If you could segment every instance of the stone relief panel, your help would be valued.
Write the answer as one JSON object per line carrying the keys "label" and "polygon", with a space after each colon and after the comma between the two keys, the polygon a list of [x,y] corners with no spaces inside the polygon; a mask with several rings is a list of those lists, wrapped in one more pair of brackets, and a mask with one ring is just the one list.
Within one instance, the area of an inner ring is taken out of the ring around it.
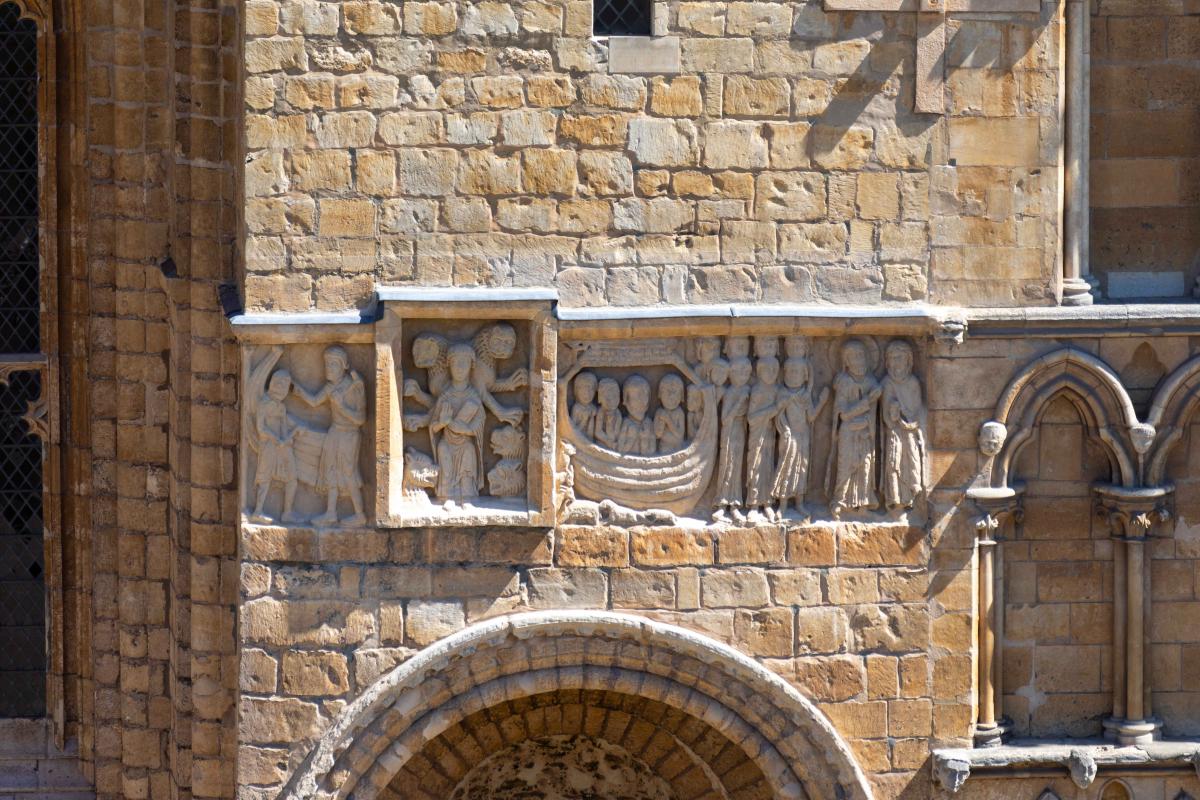
{"label": "stone relief panel", "polygon": [[243,431],[244,515],[248,523],[263,525],[301,525],[321,528],[365,526],[368,521],[366,499],[369,487],[363,476],[370,475],[370,451],[364,444],[364,431],[372,413],[372,399],[365,376],[371,374],[369,347],[330,344],[272,344],[248,348],[246,360]]}
{"label": "stone relief panel", "polygon": [[460,315],[435,318],[403,315],[403,311],[389,309],[377,332],[377,351],[381,354],[380,379],[384,382],[381,406],[386,402],[393,412],[381,419],[381,435],[389,446],[379,466],[386,473],[391,490],[380,498],[385,508],[380,517],[396,524],[537,524],[543,520],[543,472],[550,462],[544,451],[547,404],[542,399],[542,343],[551,329],[530,316],[530,308],[518,307],[511,318],[494,304],[482,309],[468,302]]}
{"label": "stone relief panel", "polygon": [[915,373],[916,349],[906,340],[812,338],[801,335],[727,336],[567,342],[560,348],[559,407],[560,466],[559,489],[565,522],[609,521],[628,524],[669,524],[684,518],[713,523],[806,522],[817,516],[885,521],[922,513],[928,482],[927,412],[921,383]]}

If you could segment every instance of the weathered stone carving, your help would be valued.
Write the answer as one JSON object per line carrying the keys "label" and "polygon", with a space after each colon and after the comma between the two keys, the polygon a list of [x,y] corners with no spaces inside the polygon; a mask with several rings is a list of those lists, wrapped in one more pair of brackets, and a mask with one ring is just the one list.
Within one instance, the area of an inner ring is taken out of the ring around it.
{"label": "weathered stone carving", "polygon": [[877,507],[878,502],[875,485],[876,432],[876,407],[882,391],[878,381],[870,374],[866,347],[861,341],[851,340],[842,347],[842,371],[835,380],[833,429],[828,478],[831,514],[837,519],[845,508],[855,510]]}
{"label": "weathered stone carving", "polygon": [[[431,489],[434,500],[459,505],[470,503],[484,494],[485,473],[490,497],[514,497],[522,494],[525,483],[524,465],[525,435],[520,427],[526,408],[503,405],[493,394],[513,392],[528,386],[528,370],[519,367],[503,378],[498,373],[499,364],[513,357],[518,339],[513,325],[501,322],[484,327],[469,340],[452,341],[439,333],[423,332],[413,339],[411,350],[413,364],[427,373],[427,392],[415,377],[404,380],[404,395],[426,411],[404,414],[404,426],[407,431],[427,431],[431,454],[412,447],[406,449],[406,457],[417,469],[406,468],[406,490]],[[499,461],[486,470],[486,454],[498,456]],[[488,413],[501,425],[488,433]],[[429,471],[430,458],[436,470],[436,476]]]}
{"label": "weathered stone carving", "polygon": [[885,504],[889,510],[910,510],[926,488],[928,470],[925,431],[927,412],[923,401],[920,383],[913,373],[913,349],[907,342],[896,340],[889,344],[885,353],[886,374],[882,382],[881,407],[881,420],[884,432],[884,453],[881,484]]}
{"label": "weathered stone carving", "polygon": [[[359,463],[361,431],[367,417],[367,402],[364,379],[351,366],[347,350],[339,345],[326,348],[321,358],[324,382],[319,389],[310,392],[293,379],[291,370],[275,368],[284,354],[283,346],[272,346],[250,373],[247,389],[247,440],[256,459],[251,482],[252,504],[248,519],[259,524],[278,522],[289,524],[305,522],[307,517],[295,508],[299,487],[304,484],[324,501],[324,511],[310,520],[315,526],[358,526],[366,523],[363,493],[364,484]],[[301,406],[328,414],[329,423],[325,431],[298,416]],[[283,494],[279,514],[268,513],[269,496],[277,486]],[[352,515],[339,520],[337,505],[342,497],[350,499]]]}
{"label": "weathered stone carving", "polygon": [[780,392],[779,409],[775,419],[778,436],[778,458],[771,494],[778,505],[777,513],[780,518],[787,514],[788,503],[793,501],[797,513],[806,518],[805,498],[808,490],[808,474],[810,469],[813,425],[829,397],[829,388],[822,389],[819,399],[814,400],[813,377],[807,338],[799,336],[790,336],[785,341],[786,358],[783,371],[784,387]]}
{"label": "weathered stone carving", "polygon": [[[700,377],[722,373],[715,341],[688,349],[682,340],[656,339],[633,342],[586,342],[577,349],[573,363],[560,378],[560,437],[574,452],[570,459],[575,491],[578,500],[595,503],[608,500],[616,507],[681,513],[694,510],[709,485],[716,462],[718,427],[718,388]],[[591,431],[586,427],[588,397],[593,376],[597,376],[597,404]],[[701,397],[692,403],[701,414],[688,431],[687,410],[682,406],[690,388]],[[686,350],[692,349],[697,361],[688,361]],[[574,405],[567,411],[567,397],[574,398]]]}
{"label": "weathered stone carving", "polygon": [[[720,447],[714,519],[721,522],[728,515],[736,521],[743,521],[743,479],[747,432],[746,421],[749,405],[752,365],[748,357],[735,355],[731,359],[728,371],[730,386],[723,390],[720,408]],[[727,353],[731,347],[727,341]]]}
{"label": "weathered stone carving", "polygon": [[342,347],[334,346],[326,350],[324,356],[326,382],[317,392],[309,393],[300,386],[295,387],[296,395],[310,406],[328,404],[331,415],[331,425],[324,437],[320,453],[317,489],[326,493],[326,511],[312,521],[318,525],[338,524],[337,502],[341,495],[348,495],[355,512],[342,523],[349,526],[365,524],[362,490],[363,482],[358,463],[361,429],[366,419],[366,405],[365,386],[362,377],[350,368],[348,355]]}
{"label": "weathered stone carving", "polygon": [[[828,498],[832,514],[879,509],[881,497],[887,514],[903,515],[924,499],[928,484],[927,412],[921,383],[914,373],[914,347],[899,339],[886,347],[884,380],[877,377],[879,347],[870,339],[852,339],[839,347],[842,366],[833,390],[819,385],[811,340],[804,335],[762,335],[643,340],[587,341],[567,346],[569,365],[560,378],[560,434],[564,445],[570,445],[574,500],[640,511],[655,510],[711,518],[714,523],[811,519],[812,505]],[[828,458],[823,487],[811,480],[813,457]],[[818,430],[817,423],[831,397],[837,398],[833,424]],[[568,516],[577,520],[599,518],[600,511],[575,508]],[[636,515],[610,512],[610,516],[633,519]]]}

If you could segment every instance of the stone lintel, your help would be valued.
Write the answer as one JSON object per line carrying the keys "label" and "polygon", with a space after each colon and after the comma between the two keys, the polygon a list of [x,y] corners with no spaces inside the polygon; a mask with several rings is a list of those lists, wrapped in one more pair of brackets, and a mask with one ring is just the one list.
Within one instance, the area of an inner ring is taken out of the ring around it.
{"label": "stone lintel", "polygon": [[609,57],[608,62],[609,72],[615,74],[677,74],[682,71],[681,40],[676,36],[610,36],[608,40],[609,48]]}

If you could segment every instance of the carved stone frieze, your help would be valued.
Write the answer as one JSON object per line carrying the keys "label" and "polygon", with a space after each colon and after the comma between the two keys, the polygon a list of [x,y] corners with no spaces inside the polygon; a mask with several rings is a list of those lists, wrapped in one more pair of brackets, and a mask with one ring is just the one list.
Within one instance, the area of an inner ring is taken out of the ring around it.
{"label": "carved stone frieze", "polygon": [[565,342],[559,357],[559,490],[567,518],[576,522],[626,519],[632,524],[669,523],[681,517],[724,523],[807,521],[816,515],[884,520],[905,517],[924,502],[928,484],[927,412],[920,381],[914,373],[915,351],[910,342],[761,334]]}

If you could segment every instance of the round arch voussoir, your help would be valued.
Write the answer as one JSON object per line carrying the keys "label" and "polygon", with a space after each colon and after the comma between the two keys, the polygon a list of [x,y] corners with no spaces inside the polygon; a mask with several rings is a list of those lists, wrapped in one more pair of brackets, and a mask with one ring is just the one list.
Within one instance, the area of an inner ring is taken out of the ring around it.
{"label": "round arch voussoir", "polygon": [[731,647],[686,629],[633,615],[599,611],[527,612],[478,623],[435,643],[378,680],[341,714],[293,775],[282,796],[288,800],[353,797],[357,800],[374,800],[402,768],[427,743],[468,716],[491,707],[554,690],[603,690],[651,699],[691,716],[727,736],[759,766],[778,797],[843,797],[849,800],[870,800],[870,786],[847,745],[823,714],[791,684]]}

